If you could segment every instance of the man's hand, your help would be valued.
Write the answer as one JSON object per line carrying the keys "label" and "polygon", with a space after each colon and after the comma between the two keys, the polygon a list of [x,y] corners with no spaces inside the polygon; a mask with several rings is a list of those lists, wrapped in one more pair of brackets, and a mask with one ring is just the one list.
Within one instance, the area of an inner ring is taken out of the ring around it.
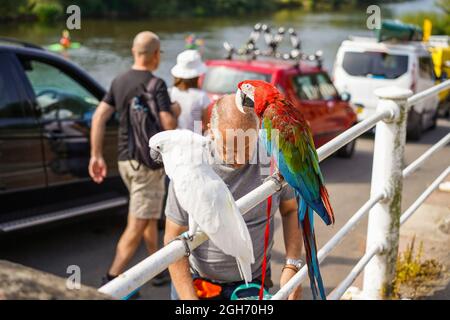
{"label": "man's hand", "polygon": [[[283,287],[296,273],[295,271],[289,268],[284,268],[281,275],[280,282],[280,287]],[[302,289],[300,284],[290,295],[289,294],[288,300],[297,300],[302,299]]]}
{"label": "man's hand", "polygon": [[102,152],[103,140],[106,123],[111,116],[112,116],[114,112],[114,108],[105,102],[101,101],[98,106],[93,116],[92,122],[91,135],[91,156],[88,169],[90,175],[94,182],[98,183],[102,183],[107,174],[107,167],[102,155],[104,153]]}
{"label": "man's hand", "polygon": [[102,183],[107,174],[107,166],[103,158],[104,157],[92,157],[90,158],[89,167],[89,173],[94,182],[98,183],[98,184]]}
{"label": "man's hand", "polygon": [[[189,262],[187,257],[184,257],[169,265],[169,271],[171,276],[172,282],[176,290],[180,300],[198,300],[198,298],[193,284],[193,280],[190,271]],[[166,245],[175,238],[179,235],[188,230],[187,226],[181,226],[174,222],[169,219],[166,219],[165,233],[164,238],[164,244]]]}
{"label": "man's hand", "polygon": [[[292,199],[281,201],[279,210],[282,218],[283,233],[286,251],[286,257],[293,259],[298,259],[301,257],[302,245],[302,234],[299,228],[298,216],[297,211],[298,207],[295,198]],[[280,286],[282,286],[290,280],[296,273],[296,271],[289,267],[284,269],[281,275]],[[291,300],[301,299],[301,285],[287,298]]]}

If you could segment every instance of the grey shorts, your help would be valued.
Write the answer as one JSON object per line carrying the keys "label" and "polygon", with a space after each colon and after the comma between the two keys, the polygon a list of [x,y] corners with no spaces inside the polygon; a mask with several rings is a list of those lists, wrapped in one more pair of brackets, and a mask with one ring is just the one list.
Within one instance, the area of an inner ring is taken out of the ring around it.
{"label": "grey shorts", "polygon": [[128,160],[126,161],[119,161],[118,164],[119,171],[122,179],[129,191],[130,196],[129,207],[129,214],[140,219],[160,219],[163,203],[165,191],[165,176],[164,169],[152,170],[140,164],[138,171],[133,168],[138,168],[138,162],[134,160]]}

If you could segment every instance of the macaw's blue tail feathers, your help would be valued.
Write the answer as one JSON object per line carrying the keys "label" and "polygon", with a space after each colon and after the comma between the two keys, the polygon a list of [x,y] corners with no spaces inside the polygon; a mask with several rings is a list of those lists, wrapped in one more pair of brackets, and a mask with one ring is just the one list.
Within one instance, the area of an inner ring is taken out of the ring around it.
{"label": "macaw's blue tail feathers", "polygon": [[298,212],[299,216],[299,222],[302,228],[306,259],[308,271],[313,298],[317,300],[318,294],[322,300],[326,300],[326,296],[321,275],[320,273],[319,264],[317,257],[317,248],[314,230],[313,221],[313,217],[314,213],[312,209],[305,203],[301,197],[299,199],[299,208]]}

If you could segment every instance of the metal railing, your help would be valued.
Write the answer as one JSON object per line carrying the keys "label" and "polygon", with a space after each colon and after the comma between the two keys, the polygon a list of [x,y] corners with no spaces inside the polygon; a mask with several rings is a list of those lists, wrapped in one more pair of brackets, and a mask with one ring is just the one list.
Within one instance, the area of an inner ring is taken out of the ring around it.
{"label": "metal railing", "polygon": [[[449,166],[401,216],[402,180],[422,165],[430,156],[450,142],[450,132],[446,136],[410,165],[406,169],[402,170],[406,132],[407,111],[409,106],[450,87],[450,79],[442,83],[415,95],[411,91],[392,87],[379,89],[374,93],[380,98],[377,110],[373,115],[344,132],[317,150],[320,162],[350,142],[371,129],[376,125],[376,129],[370,198],[318,252],[318,259],[320,264],[368,212],[369,218],[366,252],[350,273],[329,295],[328,299],[339,299],[362,271],[365,270],[363,293],[365,299],[381,299],[389,296],[391,290],[390,285],[395,275],[395,264],[397,257],[400,225],[408,219],[445,178],[450,172]],[[99,289],[99,291],[117,298],[125,297],[165,269],[172,263],[185,256],[187,250],[193,250],[209,238],[202,232],[197,232],[192,238],[179,241],[173,241]],[[286,182],[280,183],[274,179],[269,179],[259,187],[241,198],[236,203],[243,215],[284,186]],[[307,268],[305,266],[294,275],[271,299],[286,299],[307,276]]]}

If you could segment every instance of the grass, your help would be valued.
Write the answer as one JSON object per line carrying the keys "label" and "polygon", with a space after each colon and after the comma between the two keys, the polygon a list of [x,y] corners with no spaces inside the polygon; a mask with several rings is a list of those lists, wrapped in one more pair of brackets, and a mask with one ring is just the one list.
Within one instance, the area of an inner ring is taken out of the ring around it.
{"label": "grass", "polygon": [[417,252],[415,246],[415,237],[414,237],[404,252],[399,254],[397,261],[397,266],[396,277],[393,284],[393,299],[399,299],[404,297],[411,298],[415,298],[419,296],[421,291],[427,283],[440,277],[440,276],[443,271],[443,267],[439,262],[434,259],[428,259],[424,260],[422,257],[423,249],[423,242],[421,242]]}

